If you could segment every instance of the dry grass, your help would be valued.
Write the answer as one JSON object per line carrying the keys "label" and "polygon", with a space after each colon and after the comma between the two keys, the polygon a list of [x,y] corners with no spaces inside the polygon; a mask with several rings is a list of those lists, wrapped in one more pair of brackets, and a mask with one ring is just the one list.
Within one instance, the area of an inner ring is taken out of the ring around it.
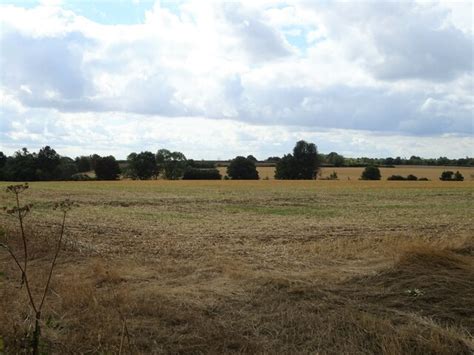
{"label": "dry grass", "polygon": [[[454,171],[460,171],[463,175],[466,181],[474,181],[474,168],[468,167],[418,166],[398,166],[394,168],[380,168],[383,181],[392,175],[400,175],[405,176],[412,174],[420,178],[424,177],[434,181],[438,180],[442,172],[446,170]],[[339,167],[329,168],[330,167],[320,169],[320,177],[327,178],[334,171],[336,172],[340,180],[355,180],[359,179],[364,168],[358,167]],[[274,179],[275,167],[257,167],[261,179]],[[220,167],[219,170],[222,175],[226,175],[226,167]]]}
{"label": "dry grass", "polygon": [[[72,212],[67,229],[67,242],[61,256],[48,300],[42,346],[49,353],[118,353],[122,345],[122,352],[139,353],[408,353],[469,354],[473,352],[474,266],[472,220],[472,183],[453,184],[434,181],[426,183],[341,181],[299,182],[258,181],[254,182],[169,182],[165,181],[143,182],[122,181],[114,183],[33,183],[26,197],[34,202],[34,211],[29,220],[36,285],[40,286],[50,254],[50,237],[57,229],[57,216],[49,212],[52,201],[68,197],[78,200],[80,207]],[[5,254],[0,253],[0,333],[8,352],[19,352],[25,346],[24,337],[29,325],[24,290],[20,288],[19,275]],[[2,217],[1,221],[12,237],[11,241],[15,247],[15,227],[11,221]],[[124,320],[130,335],[130,345],[124,332]],[[0,195],[0,205],[7,204],[7,196]]]}

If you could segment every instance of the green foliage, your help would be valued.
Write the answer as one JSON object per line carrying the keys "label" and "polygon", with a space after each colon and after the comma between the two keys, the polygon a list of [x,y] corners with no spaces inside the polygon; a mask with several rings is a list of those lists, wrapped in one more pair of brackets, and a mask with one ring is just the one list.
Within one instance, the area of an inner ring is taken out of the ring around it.
{"label": "green foliage", "polygon": [[287,154],[276,164],[275,179],[315,179],[319,168],[319,158],[316,145],[312,143],[308,143],[304,141],[298,141],[293,150],[293,154]]}
{"label": "green foliage", "polygon": [[75,162],[77,170],[77,172],[81,173],[88,172],[92,170],[91,159],[90,157],[85,156],[75,157]]}
{"label": "green foliage", "polygon": [[258,172],[254,161],[250,159],[246,158],[242,156],[238,156],[232,160],[230,164],[227,168],[227,174],[231,179],[236,180],[258,180],[259,178]]}
{"label": "green foliage", "polygon": [[156,160],[158,168],[158,171],[163,173],[164,178],[171,180],[175,180],[182,177],[187,166],[187,162],[186,158],[183,153],[175,151],[176,152],[171,152],[166,149],[160,149],[156,155]]}
{"label": "green foliage", "polygon": [[361,178],[361,180],[380,180],[381,178],[381,174],[379,168],[374,166],[367,166],[362,173]]}
{"label": "green foliage", "polygon": [[221,174],[220,174],[218,169],[214,168],[210,169],[203,169],[188,167],[185,171],[183,176],[183,180],[221,180],[222,178]]}
{"label": "green foliage", "polygon": [[387,178],[387,180],[391,180],[406,181],[415,181],[419,179],[415,176],[416,175],[410,174],[406,177],[399,175],[393,175]]}
{"label": "green foliage", "polygon": [[118,179],[121,172],[120,168],[118,163],[113,156],[107,156],[105,157],[99,157],[95,162],[95,173],[98,180],[114,180]]}
{"label": "green foliage", "polygon": [[443,171],[440,177],[440,180],[445,181],[463,181],[464,179],[463,175],[458,171],[457,170],[455,174],[453,171]]}
{"label": "green foliage", "polygon": [[45,147],[40,149],[40,150],[36,156],[36,164],[37,168],[36,175],[39,180],[53,180],[58,178],[61,173],[60,171],[56,171],[56,168],[59,166],[61,158],[57,152],[49,146],[45,146]]}
{"label": "green foliage", "polygon": [[344,157],[335,152],[330,152],[326,157],[326,162],[337,167],[343,166],[344,164]]}
{"label": "green foliage", "polygon": [[127,175],[133,179],[137,179],[144,180],[152,178],[157,178],[159,173],[156,161],[155,155],[151,152],[146,151],[138,154],[136,153],[131,153],[127,158],[128,164]]}

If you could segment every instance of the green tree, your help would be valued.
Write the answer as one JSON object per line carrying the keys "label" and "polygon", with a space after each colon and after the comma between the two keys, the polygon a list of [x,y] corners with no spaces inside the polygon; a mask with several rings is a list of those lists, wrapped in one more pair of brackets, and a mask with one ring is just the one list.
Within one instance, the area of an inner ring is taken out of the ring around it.
{"label": "green tree", "polygon": [[75,162],[77,170],[80,173],[88,172],[91,170],[92,170],[91,162],[91,158],[86,156],[75,157]]}
{"label": "green tree", "polygon": [[337,167],[343,166],[344,164],[344,157],[335,152],[332,152],[327,155],[326,159],[328,163]]}
{"label": "green tree", "polygon": [[118,163],[113,156],[107,156],[105,157],[100,157],[96,159],[95,166],[95,173],[98,180],[117,180],[119,177],[121,171]]}
{"label": "green tree", "polygon": [[297,179],[296,174],[296,170],[294,157],[290,154],[286,154],[277,162],[275,172],[275,179],[281,179],[286,180]]}
{"label": "green tree", "polygon": [[157,178],[159,171],[157,166],[156,159],[155,155],[151,152],[146,151],[138,154],[136,153],[132,153],[127,157],[128,165],[128,175],[133,179],[137,179],[144,180],[152,178]]}
{"label": "green tree", "polygon": [[178,179],[182,177],[187,166],[187,162],[186,158],[183,153],[175,151],[176,152],[171,152],[166,149],[160,149],[156,155],[156,161],[159,172],[163,172],[163,176],[167,179],[172,180]]}
{"label": "green tree", "polygon": [[41,180],[53,180],[58,177],[59,173],[56,169],[60,163],[61,156],[53,149],[49,146],[44,146],[46,147],[41,148],[38,153],[36,157],[37,165],[37,169],[38,169],[36,173],[37,177]]}
{"label": "green tree", "polygon": [[381,178],[381,174],[379,168],[375,166],[367,166],[362,173],[361,178],[363,180],[380,180]]}
{"label": "green tree", "polygon": [[16,152],[15,152],[13,156],[8,158],[4,167],[4,179],[12,181],[33,181],[37,180],[37,167],[36,156],[28,151],[27,148],[23,148]]}
{"label": "green tree", "polygon": [[258,180],[259,178],[258,172],[254,161],[250,159],[246,158],[242,156],[238,156],[232,160],[227,168],[227,174],[231,179],[236,180]]}
{"label": "green tree", "polygon": [[316,178],[320,163],[316,145],[313,143],[309,143],[303,140],[297,142],[293,150],[293,155],[289,154],[286,155],[276,164],[275,179],[314,179]]}

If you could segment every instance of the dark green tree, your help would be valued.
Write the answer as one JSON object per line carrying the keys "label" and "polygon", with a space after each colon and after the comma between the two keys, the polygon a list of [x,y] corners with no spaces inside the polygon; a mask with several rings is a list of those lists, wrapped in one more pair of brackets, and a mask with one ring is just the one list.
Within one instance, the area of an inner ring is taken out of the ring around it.
{"label": "dark green tree", "polygon": [[95,173],[98,180],[117,180],[119,177],[121,171],[118,163],[113,156],[107,156],[105,157],[100,157],[96,159],[95,166]]}
{"label": "dark green tree", "polygon": [[361,180],[379,180],[381,179],[381,175],[380,170],[378,167],[374,166],[367,166],[362,173],[361,178]]}
{"label": "dark green tree", "polygon": [[78,172],[76,164],[74,160],[68,157],[61,157],[58,165],[55,171],[55,178],[61,180],[68,180],[72,179],[72,176]]}
{"label": "dark green tree", "polygon": [[156,162],[158,167],[158,171],[162,173],[165,179],[174,180],[178,179],[182,177],[187,166],[187,162],[186,158],[183,153],[179,152],[171,152],[166,149],[160,149],[156,155]]}
{"label": "dark green tree", "polygon": [[83,173],[88,172],[92,170],[91,162],[91,158],[86,156],[75,157],[75,162],[77,170],[79,173]]}
{"label": "dark green tree", "polygon": [[156,159],[155,155],[151,152],[146,151],[138,154],[136,153],[131,153],[127,158],[128,164],[127,175],[133,179],[137,179],[144,180],[152,178],[157,178],[159,171],[157,166]]}
{"label": "dark green tree", "polygon": [[297,142],[293,150],[293,155],[289,154],[286,155],[276,164],[275,179],[314,179],[316,178],[320,163],[316,145],[313,143],[309,143],[303,140]]}
{"label": "dark green tree", "polygon": [[46,147],[41,148],[38,153],[36,157],[37,165],[37,169],[38,169],[36,173],[37,177],[41,180],[54,180],[58,177],[59,173],[56,169],[60,163],[60,155],[53,149],[49,146],[44,146]]}
{"label": "dark green tree", "polygon": [[337,167],[343,166],[344,164],[344,157],[335,152],[332,152],[327,155],[326,159],[328,163]]}
{"label": "dark green tree", "polygon": [[258,172],[254,161],[250,159],[246,158],[242,156],[238,156],[232,160],[227,168],[227,174],[231,179],[236,180],[258,180],[259,178]]}
{"label": "dark green tree", "polygon": [[297,179],[296,172],[295,160],[294,157],[290,154],[286,154],[288,155],[285,155],[277,162],[275,172],[275,179],[281,179],[286,180]]}
{"label": "dark green tree", "polygon": [[37,166],[36,155],[29,152],[26,147],[16,152],[15,152],[13,156],[8,158],[5,164],[4,169],[4,175],[5,180],[16,181],[33,181],[37,180]]}

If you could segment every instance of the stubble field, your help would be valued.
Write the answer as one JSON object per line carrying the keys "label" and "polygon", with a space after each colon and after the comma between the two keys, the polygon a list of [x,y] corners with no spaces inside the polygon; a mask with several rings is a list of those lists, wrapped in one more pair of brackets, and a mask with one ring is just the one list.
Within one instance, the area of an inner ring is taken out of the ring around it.
{"label": "stubble field", "polygon": [[[22,198],[35,206],[27,221],[32,250],[31,268],[35,273],[33,284],[40,286],[58,225],[59,215],[51,210],[55,201],[70,197],[79,204],[68,216],[65,244],[48,298],[42,342],[43,350],[53,353],[227,353],[232,352],[257,353],[473,353],[474,268],[472,215],[474,182],[416,182],[360,181],[347,179],[339,181],[145,181],[32,183]],[[5,252],[0,251],[0,334],[7,353],[22,350],[29,322],[25,291],[20,285],[21,277]],[[2,215],[0,221],[12,246],[21,250],[16,234],[15,220]],[[13,197],[1,191],[0,206],[13,204]]]}

